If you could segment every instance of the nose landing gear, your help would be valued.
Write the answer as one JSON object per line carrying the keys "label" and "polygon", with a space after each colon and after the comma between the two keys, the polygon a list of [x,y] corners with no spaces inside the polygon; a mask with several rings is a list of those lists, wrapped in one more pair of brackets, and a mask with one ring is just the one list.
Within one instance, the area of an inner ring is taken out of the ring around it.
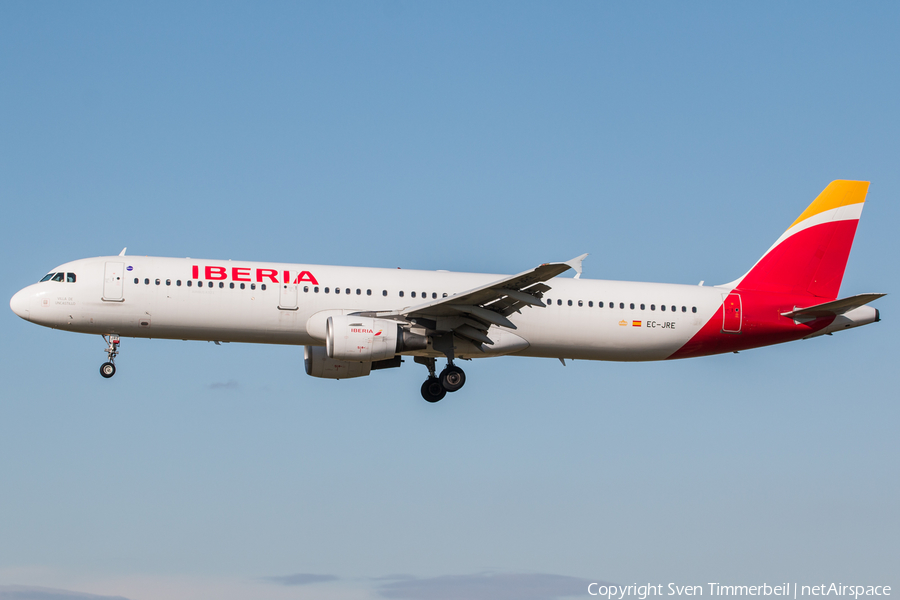
{"label": "nose landing gear", "polygon": [[429,373],[429,377],[423,384],[421,388],[421,393],[424,399],[431,403],[437,402],[444,398],[448,392],[455,392],[462,388],[465,383],[466,379],[464,371],[449,361],[447,367],[441,372],[440,376],[436,376],[435,359],[428,357],[416,357],[415,362],[425,365],[428,369]]}
{"label": "nose landing gear", "polygon": [[105,378],[110,378],[116,373],[116,368],[114,363],[116,355],[119,353],[119,349],[120,340],[118,335],[109,335],[111,336],[102,335],[103,339],[107,342],[107,347],[105,350],[108,356],[108,361],[102,364],[100,368],[100,374]]}

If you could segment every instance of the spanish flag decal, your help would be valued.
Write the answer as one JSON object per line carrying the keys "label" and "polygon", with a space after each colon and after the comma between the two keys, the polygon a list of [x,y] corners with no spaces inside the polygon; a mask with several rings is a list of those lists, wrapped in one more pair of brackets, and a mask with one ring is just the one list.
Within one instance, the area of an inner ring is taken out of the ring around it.
{"label": "spanish flag decal", "polygon": [[632,326],[635,327],[641,327],[642,322],[637,320],[636,320],[632,322]]}

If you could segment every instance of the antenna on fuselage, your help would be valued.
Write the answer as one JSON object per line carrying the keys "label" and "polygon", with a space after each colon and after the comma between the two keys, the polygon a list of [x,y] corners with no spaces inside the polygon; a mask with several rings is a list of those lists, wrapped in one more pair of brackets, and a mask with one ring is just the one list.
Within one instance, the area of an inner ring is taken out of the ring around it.
{"label": "antenna on fuselage", "polygon": [[125,247],[119,254],[118,256],[125,256],[125,253],[127,249],[127,247]]}

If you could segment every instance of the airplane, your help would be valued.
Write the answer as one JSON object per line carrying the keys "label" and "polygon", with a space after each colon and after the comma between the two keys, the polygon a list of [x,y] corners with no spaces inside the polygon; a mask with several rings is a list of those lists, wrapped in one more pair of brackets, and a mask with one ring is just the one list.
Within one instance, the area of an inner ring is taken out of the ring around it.
{"label": "airplane", "polygon": [[[670,360],[733,352],[833,333],[879,321],[880,312],[867,304],[886,294],[869,293],[837,298],[869,183],[839,179],[830,183],[747,273],[729,284],[710,286],[580,279],[585,254],[565,262],[547,263],[514,275],[157,257],[109,256],[77,260],[63,264],[13,296],[9,306],[20,318],[51,328],[103,336],[108,360],[99,368],[103,378],[114,376],[122,337],[303,345],[306,374],[319,378],[344,379],[368,376],[372,371],[399,367],[405,356],[426,367],[429,375],[420,390],[424,399],[433,403],[462,388],[467,377],[456,361],[507,355],[564,359],[619,361]],[[446,360],[446,367],[437,374],[437,360]],[[574,269],[574,279],[557,277]]]}

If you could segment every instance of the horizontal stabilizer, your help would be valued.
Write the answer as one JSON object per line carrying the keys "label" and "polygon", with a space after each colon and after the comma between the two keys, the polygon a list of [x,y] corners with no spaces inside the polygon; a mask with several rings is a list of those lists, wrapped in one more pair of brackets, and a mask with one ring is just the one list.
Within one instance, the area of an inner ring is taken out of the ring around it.
{"label": "horizontal stabilizer", "polygon": [[861,294],[808,307],[802,308],[796,308],[792,311],[781,313],[784,316],[794,318],[816,318],[840,315],[871,302],[887,294],[870,293],[868,294]]}

